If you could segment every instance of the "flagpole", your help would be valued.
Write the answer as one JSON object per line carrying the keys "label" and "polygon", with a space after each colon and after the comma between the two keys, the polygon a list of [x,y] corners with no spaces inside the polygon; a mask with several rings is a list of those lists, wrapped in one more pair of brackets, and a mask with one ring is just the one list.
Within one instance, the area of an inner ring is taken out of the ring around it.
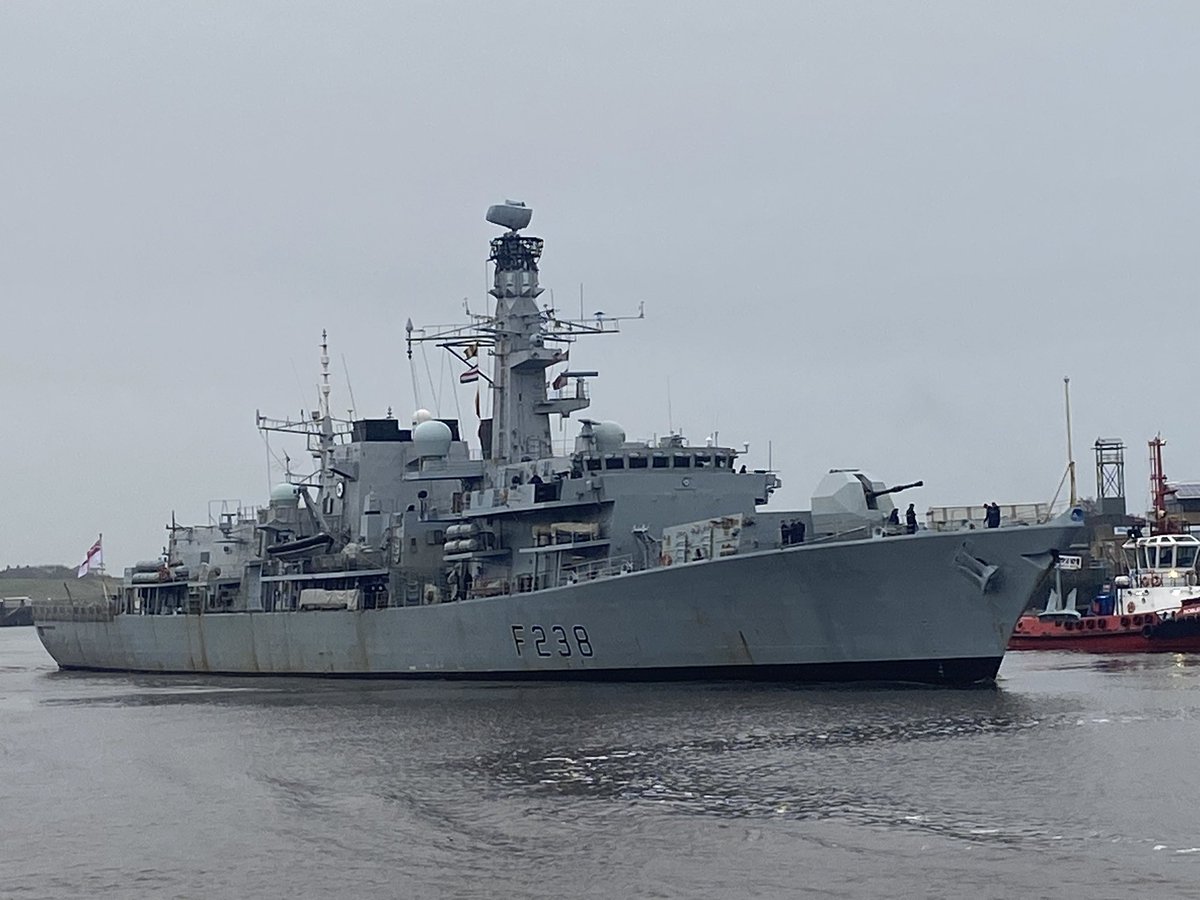
{"label": "flagpole", "polygon": [[1077,503],[1077,492],[1075,462],[1073,458],[1071,424],[1069,384],[1069,377],[1063,377],[1064,385],[1068,463],[1068,469],[1070,481],[1070,503],[1073,508]]}
{"label": "flagpole", "polygon": [[103,596],[104,596],[106,607],[111,607],[112,599],[108,591],[107,586],[105,566],[103,553],[102,540],[103,536],[100,532],[97,543],[100,547],[100,563],[98,567]]}

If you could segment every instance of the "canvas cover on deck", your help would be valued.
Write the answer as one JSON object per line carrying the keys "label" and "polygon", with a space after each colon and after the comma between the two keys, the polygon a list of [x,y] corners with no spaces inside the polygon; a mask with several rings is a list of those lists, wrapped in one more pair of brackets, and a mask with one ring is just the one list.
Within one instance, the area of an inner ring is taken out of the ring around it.
{"label": "canvas cover on deck", "polygon": [[300,610],[333,609],[361,609],[361,591],[357,589],[337,590],[313,589],[305,589],[300,592],[299,606]]}

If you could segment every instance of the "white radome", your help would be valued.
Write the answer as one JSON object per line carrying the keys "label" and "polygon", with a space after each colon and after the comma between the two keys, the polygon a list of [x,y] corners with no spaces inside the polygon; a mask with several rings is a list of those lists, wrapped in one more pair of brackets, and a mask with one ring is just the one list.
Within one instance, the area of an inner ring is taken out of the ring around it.
{"label": "white radome", "polygon": [[436,457],[444,457],[448,455],[452,439],[452,432],[448,425],[438,420],[431,419],[419,423],[413,428],[412,439],[418,455],[423,458]]}

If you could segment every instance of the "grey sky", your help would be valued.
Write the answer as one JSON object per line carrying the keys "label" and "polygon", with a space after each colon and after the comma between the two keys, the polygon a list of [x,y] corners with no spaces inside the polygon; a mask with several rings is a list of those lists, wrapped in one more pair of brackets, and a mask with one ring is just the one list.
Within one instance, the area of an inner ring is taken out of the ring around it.
{"label": "grey sky", "polygon": [[[547,239],[542,278],[564,310],[577,310],[583,282],[587,313],[648,311],[621,336],[579,344],[571,362],[600,369],[591,415],[619,420],[632,438],[664,433],[671,422],[697,441],[717,428],[724,443],[751,442],[750,465],[765,466],[769,439],[785,484],[778,507],[803,507],[824,469],[859,464],[887,481],[926,480],[916,505],[1049,500],[1065,467],[1062,376],[1070,373],[1082,494],[1094,493],[1090,444],[1098,434],[1125,437],[1134,507],[1144,505],[1147,438],[1164,432],[1169,477],[1200,479],[1200,430],[1190,352],[1196,281],[1200,5],[1191,4],[514,3],[8,3],[0,4],[0,409],[4,425],[0,564],[75,562],[101,530],[110,566],[157,555],[172,509],[182,521],[204,521],[210,498],[264,501],[269,474],[253,411],[286,416],[314,403],[318,334],[330,330],[338,409],[349,407],[340,360],[345,354],[360,414],[409,416],[415,406],[402,324],[445,322],[484,298],[488,205],[513,196],[535,207],[532,233]],[[455,375],[430,357],[435,380]]]}

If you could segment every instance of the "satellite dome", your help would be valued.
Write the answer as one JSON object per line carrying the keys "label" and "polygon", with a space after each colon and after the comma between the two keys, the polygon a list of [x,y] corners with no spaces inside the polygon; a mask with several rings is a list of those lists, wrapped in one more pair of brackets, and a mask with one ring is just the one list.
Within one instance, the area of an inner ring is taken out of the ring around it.
{"label": "satellite dome", "polygon": [[289,483],[282,483],[274,486],[270,492],[270,503],[273,505],[295,505],[298,501],[300,490],[298,487]]}
{"label": "satellite dome", "polygon": [[614,452],[620,449],[626,438],[626,434],[622,426],[613,421],[600,421],[593,424],[593,431],[597,452]]}
{"label": "satellite dome", "polygon": [[448,425],[435,419],[430,419],[420,422],[413,428],[412,439],[416,447],[417,455],[422,458],[435,457],[444,457],[448,455],[452,439],[452,432]]}
{"label": "satellite dome", "polygon": [[412,420],[414,426],[432,420],[433,416],[429,410],[421,408],[414,412]]}

